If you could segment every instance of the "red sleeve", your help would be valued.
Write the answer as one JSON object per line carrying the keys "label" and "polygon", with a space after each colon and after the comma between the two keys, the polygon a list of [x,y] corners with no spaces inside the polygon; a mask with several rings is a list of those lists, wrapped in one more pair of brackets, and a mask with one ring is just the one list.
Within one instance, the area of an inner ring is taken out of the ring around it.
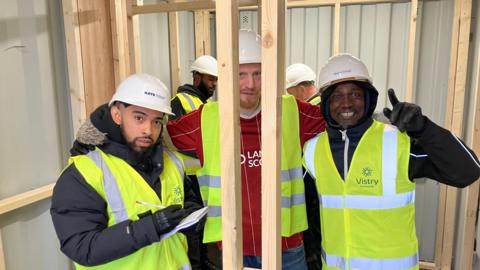
{"label": "red sleeve", "polygon": [[203,151],[202,147],[201,126],[201,112],[203,108],[202,105],[199,109],[185,115],[175,120],[173,120],[167,123],[167,130],[172,142],[179,151],[188,152],[194,152],[197,156],[203,165]]}
{"label": "red sleeve", "polygon": [[320,108],[320,106],[297,100],[298,107],[299,111],[299,119],[300,137],[302,149],[305,142],[316,135],[325,130],[326,126],[326,123]]}

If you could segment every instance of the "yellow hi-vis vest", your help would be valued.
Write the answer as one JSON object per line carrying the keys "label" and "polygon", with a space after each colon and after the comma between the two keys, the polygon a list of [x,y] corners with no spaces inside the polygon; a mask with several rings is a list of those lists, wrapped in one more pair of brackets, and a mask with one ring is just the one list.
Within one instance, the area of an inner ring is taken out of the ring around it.
{"label": "yellow hi-vis vest", "polygon": [[322,257],[324,269],[400,270],[409,269],[419,269],[418,260],[418,245],[415,228],[415,203],[415,184],[408,179],[410,140],[406,134],[400,132],[393,126],[375,121],[362,137],[354,153],[345,182],[340,176],[332,156],[327,132],[322,133],[308,141],[305,146],[304,161],[307,169],[316,180],[317,191],[319,195],[322,244]]}
{"label": "yellow hi-vis vest", "polygon": [[[174,204],[183,204],[184,199],[183,180],[184,175],[182,161],[172,152],[164,151],[164,169],[160,176],[162,188],[162,200],[160,200],[155,192],[146,182],[137,171],[122,159],[105,153],[97,149],[86,154],[70,158],[69,164],[73,163],[89,185],[91,185],[107,203],[108,221],[109,227],[128,219],[134,221],[139,219],[138,214],[144,213],[150,210],[154,212],[159,209],[136,203],[138,201],[167,206]],[[126,270],[137,269],[155,270],[160,269],[180,269],[184,270],[191,269],[187,254],[187,243],[184,234],[176,233],[158,242],[144,247],[129,255],[101,265],[90,267],[75,264],[76,269]]]}
{"label": "yellow hi-vis vest", "polygon": [[[177,93],[176,96],[180,101],[183,108],[186,114],[198,109],[203,103],[201,99],[193,95],[187,93],[181,92],[183,93]],[[178,153],[183,160],[185,165],[185,171],[187,175],[195,175],[197,170],[200,169],[200,161],[196,158],[180,153]]]}
{"label": "yellow hi-vis vest", "polygon": [[319,105],[321,101],[321,96],[318,95],[316,96],[312,99],[307,102],[313,105]]}
{"label": "yellow hi-vis vest", "polygon": [[[281,235],[287,237],[304,230],[308,229],[306,214],[304,184],[303,179],[301,153],[301,144],[299,134],[299,114],[297,104],[293,96],[283,96],[282,111],[282,141],[281,148],[282,152],[281,165],[281,219],[282,223],[281,228]],[[218,110],[218,102],[212,102],[206,104],[203,108],[201,118],[201,126],[204,158],[203,167],[197,173],[197,175],[204,204],[209,206],[204,232],[204,243],[220,241],[222,237],[221,202],[220,155],[219,135],[220,137]]]}
{"label": "yellow hi-vis vest", "polygon": [[180,101],[182,105],[182,106],[186,113],[189,113],[193,111],[198,109],[202,104],[204,104],[201,99],[193,95],[191,95],[187,93],[181,92],[182,93],[177,93],[176,96]]}

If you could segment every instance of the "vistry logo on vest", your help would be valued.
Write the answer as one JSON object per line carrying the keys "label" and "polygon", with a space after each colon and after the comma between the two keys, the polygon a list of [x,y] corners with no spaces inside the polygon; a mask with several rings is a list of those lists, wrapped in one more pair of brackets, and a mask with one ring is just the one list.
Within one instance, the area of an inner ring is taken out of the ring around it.
{"label": "vistry logo on vest", "polygon": [[378,183],[379,181],[380,180],[371,178],[371,177],[373,173],[373,169],[372,169],[368,167],[364,167],[362,170],[362,174],[361,172],[362,177],[358,178],[356,178],[356,182],[359,186],[364,187],[375,187]]}

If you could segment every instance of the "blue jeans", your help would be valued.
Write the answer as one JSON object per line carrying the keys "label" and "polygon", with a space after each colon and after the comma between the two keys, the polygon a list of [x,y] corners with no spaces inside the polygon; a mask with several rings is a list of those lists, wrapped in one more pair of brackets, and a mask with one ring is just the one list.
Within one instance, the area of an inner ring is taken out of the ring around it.
{"label": "blue jeans", "polygon": [[[282,270],[307,270],[307,267],[305,257],[305,253],[304,246],[300,244],[300,246],[293,248],[287,250],[282,252]],[[244,264],[244,267],[261,268],[261,256],[244,256],[243,260]]]}

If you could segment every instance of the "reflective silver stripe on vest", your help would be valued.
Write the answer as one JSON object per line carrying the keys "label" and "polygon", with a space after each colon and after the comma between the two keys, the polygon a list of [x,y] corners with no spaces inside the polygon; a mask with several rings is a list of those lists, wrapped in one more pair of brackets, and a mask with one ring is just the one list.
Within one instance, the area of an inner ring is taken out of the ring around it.
{"label": "reflective silver stripe on vest", "polygon": [[397,155],[398,149],[397,139],[398,135],[397,130],[394,126],[390,125],[385,125],[383,134],[382,151],[382,175],[383,195],[391,195],[396,194],[396,187],[397,165]]}
{"label": "reflective silver stripe on vest", "polygon": [[368,209],[372,210],[379,209],[389,209],[402,207],[414,203],[415,199],[415,191],[398,194],[383,196],[352,195],[319,195],[319,199],[320,205],[324,208],[339,208],[362,209]]}
{"label": "reflective silver stripe on vest", "polygon": [[221,183],[220,176],[202,175],[203,176],[198,176],[198,178],[199,186],[204,187],[215,188],[219,188],[221,187]]}
{"label": "reflective silver stripe on vest", "polygon": [[198,166],[199,168],[201,165],[199,159],[191,157],[189,158],[184,159],[184,163],[186,167]]}
{"label": "reflective silver stripe on vest", "polygon": [[[199,185],[201,186],[205,186],[213,188],[220,188],[221,186],[221,180],[220,176],[204,175],[200,176],[198,176]],[[282,170],[281,173],[281,181],[284,182],[291,181],[295,179],[303,179],[302,168],[291,168],[293,169],[286,170]]]}
{"label": "reflective silver stripe on vest", "polygon": [[207,215],[207,217],[221,217],[221,206],[213,206],[209,205],[208,207],[209,207]]}
{"label": "reflective silver stripe on vest", "polygon": [[281,181],[284,182],[291,181],[295,179],[303,179],[303,171],[301,167],[297,168],[293,168],[281,171]]}
{"label": "reflective silver stripe on vest", "polygon": [[418,254],[410,256],[401,258],[389,259],[382,259],[360,258],[349,258],[350,269],[370,269],[374,270],[377,269],[381,270],[385,269],[392,270],[403,270],[412,268],[418,264]]}
{"label": "reflective silver stripe on vest", "polygon": [[196,110],[196,108],[193,101],[188,94],[184,93],[180,93],[187,101],[189,104],[191,108],[191,112],[192,111]]}
{"label": "reflective silver stripe on vest", "polygon": [[284,196],[281,197],[281,207],[284,208],[289,208],[296,205],[305,204],[305,194],[295,194],[290,197]]}
{"label": "reflective silver stripe on vest", "polygon": [[181,266],[178,270],[191,270],[191,268],[190,264],[187,263],[187,264]]}
{"label": "reflective silver stripe on vest", "polygon": [[103,174],[103,183],[105,195],[108,203],[112,211],[115,218],[115,222],[119,223],[128,219],[128,215],[125,207],[115,178],[106,164],[101,155],[98,151],[92,151],[85,155],[93,160],[95,164],[99,167]]}
{"label": "reflective silver stripe on vest", "polygon": [[323,248],[321,250],[321,255],[327,266],[346,270],[346,260],[344,257],[333,255],[326,254]]}
{"label": "reflective silver stripe on vest", "polygon": [[320,137],[320,135],[318,135],[306,142],[305,149],[304,158],[307,169],[312,177],[316,179],[314,159],[316,146],[318,141]]}
{"label": "reflective silver stripe on vest", "polygon": [[169,151],[165,151],[169,157],[173,160],[174,164],[176,165],[178,170],[180,173],[181,178],[183,178],[184,174],[185,174],[184,169],[182,165],[181,160],[171,152]]}
{"label": "reflective silver stripe on vest", "polygon": [[342,269],[355,269],[382,270],[386,269],[391,270],[403,270],[408,269],[414,267],[418,264],[418,253],[414,254],[415,255],[400,258],[388,259],[359,258],[350,258],[347,266],[347,260],[343,257],[334,255],[326,254],[322,248],[322,256],[325,262],[328,267],[334,267]]}

